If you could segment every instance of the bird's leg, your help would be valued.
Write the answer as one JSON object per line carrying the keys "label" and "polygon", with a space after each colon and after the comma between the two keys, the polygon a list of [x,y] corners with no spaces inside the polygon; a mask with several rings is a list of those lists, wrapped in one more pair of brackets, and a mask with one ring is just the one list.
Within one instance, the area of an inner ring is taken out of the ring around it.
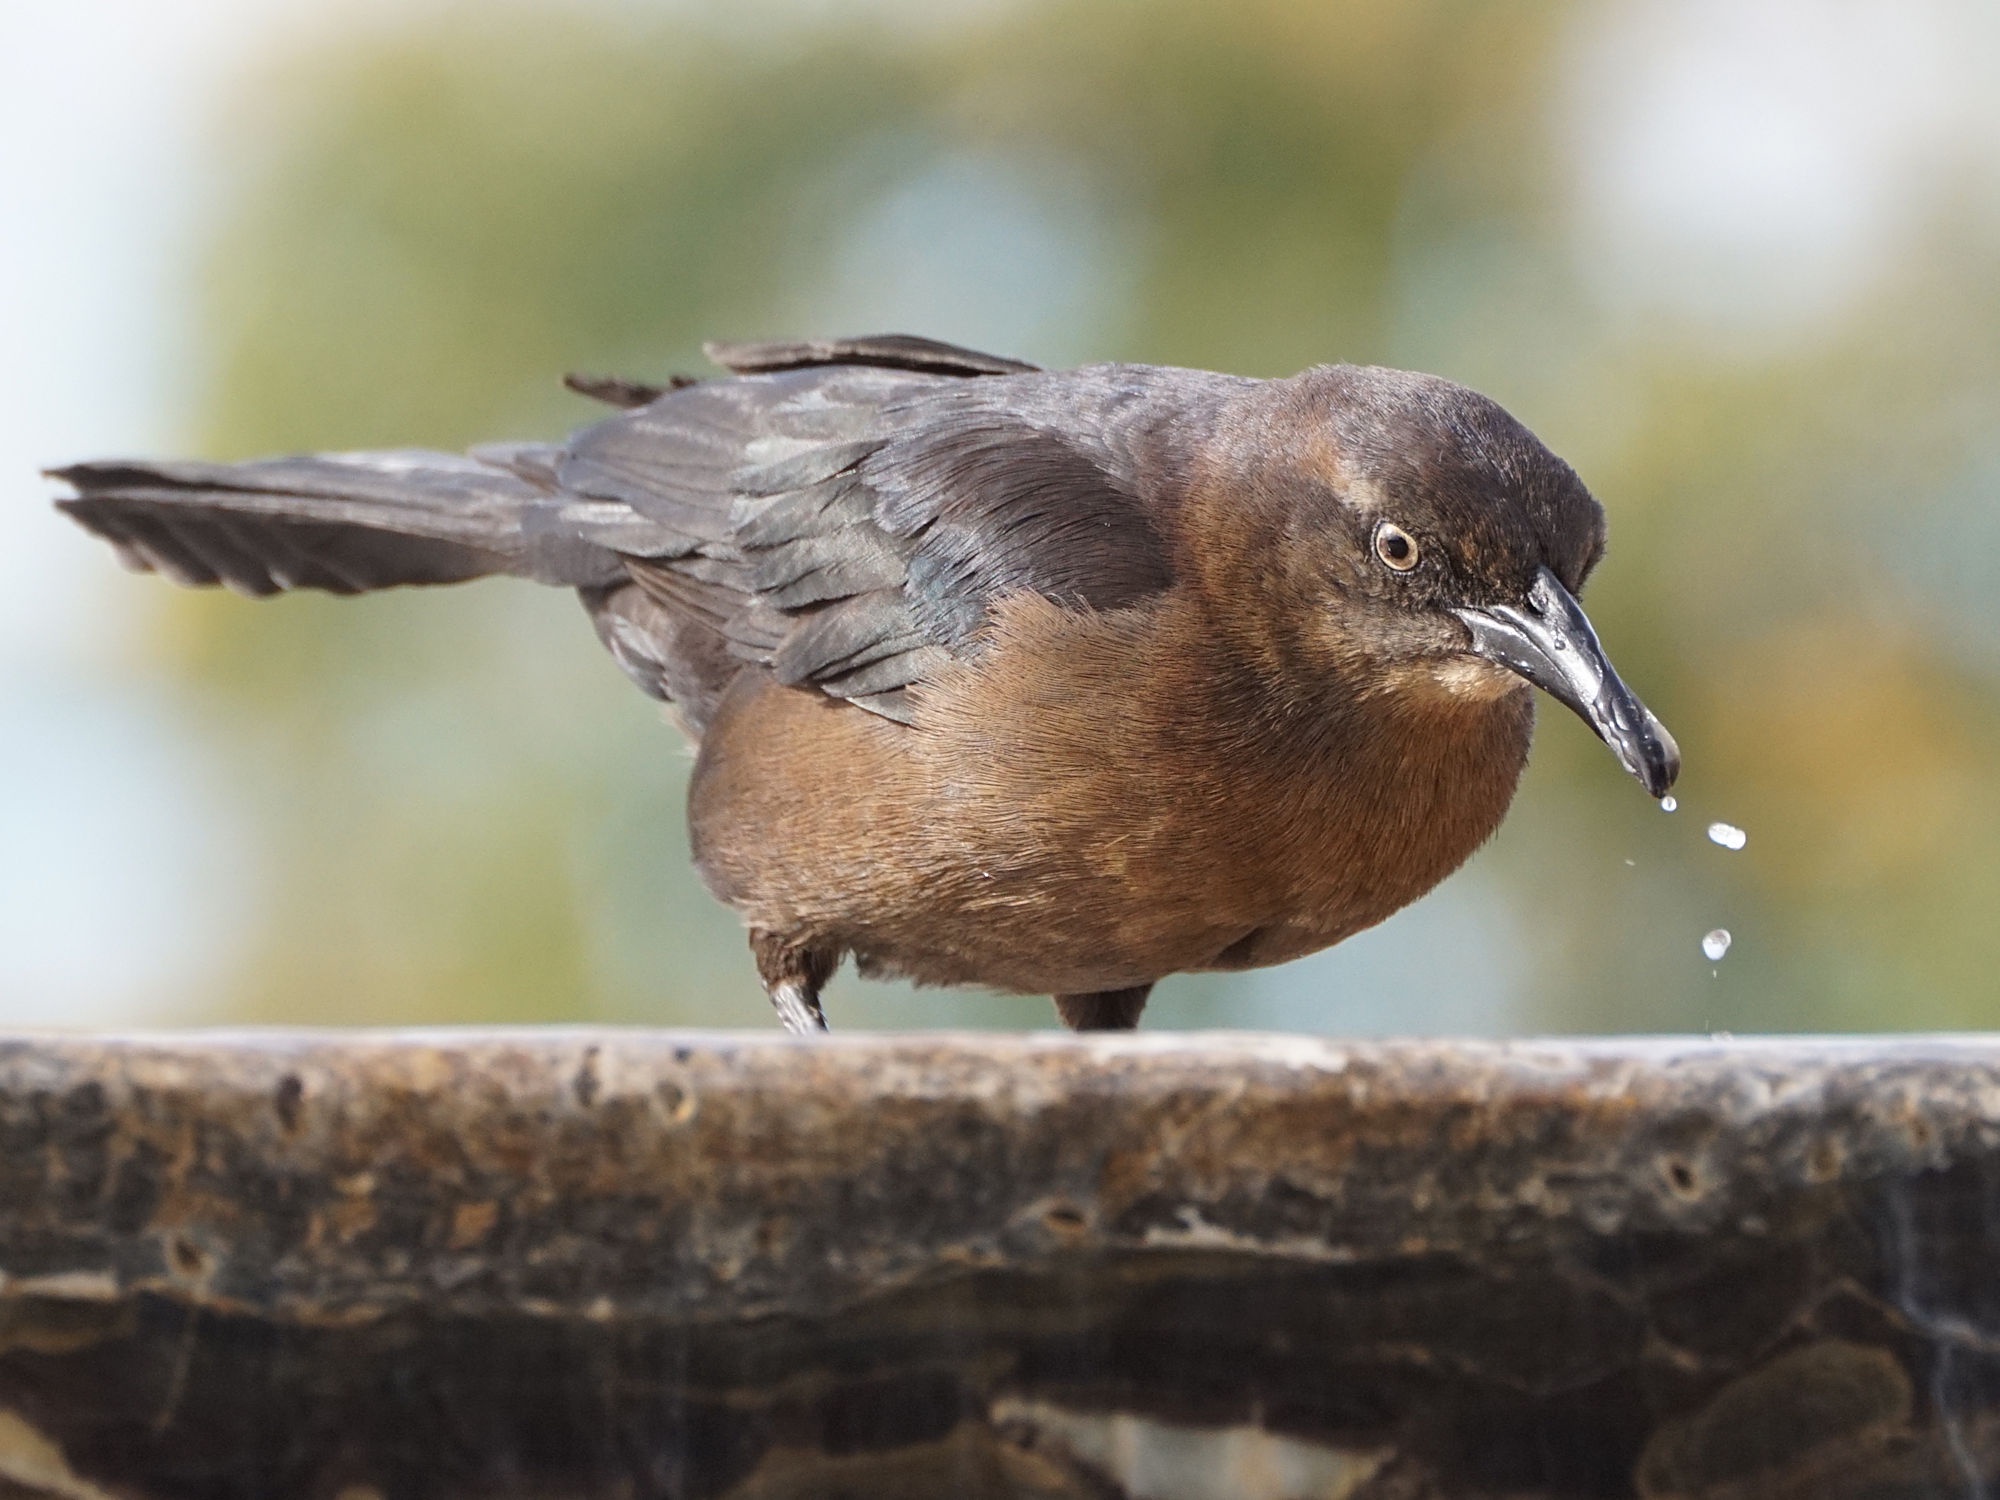
{"label": "bird's leg", "polygon": [[1081,994],[1055,996],[1054,1001],[1061,1020],[1070,1030],[1079,1031],[1135,1030],[1150,993],[1151,984],[1124,989]]}
{"label": "bird's leg", "polygon": [[763,984],[783,1026],[792,1033],[809,1034],[828,1030],[818,995],[839,962],[840,949],[810,940],[787,939],[769,931],[752,930],[749,936],[751,949]]}

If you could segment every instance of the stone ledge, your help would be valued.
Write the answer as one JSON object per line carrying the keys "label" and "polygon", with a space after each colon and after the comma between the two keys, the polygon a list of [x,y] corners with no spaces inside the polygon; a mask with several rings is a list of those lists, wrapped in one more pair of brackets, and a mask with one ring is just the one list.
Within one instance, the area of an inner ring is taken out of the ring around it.
{"label": "stone ledge", "polygon": [[167,1496],[1120,1496],[1195,1497],[1975,1496],[2000,1465],[2000,1044],[1982,1038],[1357,1044],[1230,1035],[789,1038],[621,1031],[44,1036],[0,1041],[0,1494]]}

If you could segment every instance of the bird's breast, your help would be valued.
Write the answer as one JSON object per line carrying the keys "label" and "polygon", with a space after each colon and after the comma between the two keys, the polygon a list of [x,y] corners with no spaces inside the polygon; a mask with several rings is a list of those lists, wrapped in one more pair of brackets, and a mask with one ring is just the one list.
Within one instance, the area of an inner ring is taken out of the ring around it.
{"label": "bird's breast", "polygon": [[1203,677],[1201,657],[1155,608],[1074,613],[1027,595],[999,610],[983,652],[926,685],[914,728],[894,726],[811,694],[762,683],[730,695],[706,739],[691,802],[698,861],[713,887],[757,926],[834,935],[877,967],[930,981],[1063,994],[1144,983],[1183,969],[1254,967],[1311,952],[1384,918],[1450,873],[1498,826],[1526,755],[1527,713],[1516,701],[1462,706],[1443,717],[1381,715],[1330,725],[1305,713],[1290,721],[1243,715],[1240,696]]}

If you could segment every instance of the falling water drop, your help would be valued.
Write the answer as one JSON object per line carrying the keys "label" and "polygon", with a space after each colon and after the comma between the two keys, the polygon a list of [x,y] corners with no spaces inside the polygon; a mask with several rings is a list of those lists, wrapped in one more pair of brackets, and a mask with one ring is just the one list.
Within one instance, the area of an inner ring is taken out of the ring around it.
{"label": "falling water drop", "polygon": [[1747,835],[1745,831],[1733,825],[1719,821],[1710,824],[1707,830],[1707,836],[1714,843],[1728,850],[1737,851],[1746,847]]}
{"label": "falling water drop", "polygon": [[1671,813],[1676,811],[1678,807],[1677,799],[1672,794],[1660,798],[1660,807],[1663,812]]}
{"label": "falling water drop", "polygon": [[1719,962],[1726,954],[1732,942],[1731,933],[1726,929],[1718,928],[1707,933],[1701,940],[1701,948],[1706,958],[1713,962]]}

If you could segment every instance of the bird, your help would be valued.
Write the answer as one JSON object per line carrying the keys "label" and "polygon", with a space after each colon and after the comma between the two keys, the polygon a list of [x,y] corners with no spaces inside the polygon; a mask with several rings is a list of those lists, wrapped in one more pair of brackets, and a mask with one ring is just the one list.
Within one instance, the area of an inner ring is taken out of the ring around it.
{"label": "bird", "polygon": [[1614,670],[1577,598],[1606,549],[1606,515],[1574,470],[1493,400],[1435,375],[1336,363],[1275,380],[1123,362],[1054,370],[909,334],[704,345],[720,375],[652,382],[570,375],[568,386],[617,410],[560,442],[304,455],[233,463],[113,459],[47,471],[70,488],[56,503],[136,569],[258,597],[301,588],[345,594],[507,575],[574,590],[616,665],[671,712],[696,749],[688,797],[691,856],[710,891],[742,918],[763,989],[789,1031],[824,1031],[823,987],[848,955],[863,974],[1053,997],[1060,1021],[1077,1032],[1132,1029],[1161,978],[1279,964],[1380,923],[1454,872],[1500,826],[1528,757],[1538,688],[1576,712],[1655,799],[1673,787],[1681,759],[1673,738]]}

